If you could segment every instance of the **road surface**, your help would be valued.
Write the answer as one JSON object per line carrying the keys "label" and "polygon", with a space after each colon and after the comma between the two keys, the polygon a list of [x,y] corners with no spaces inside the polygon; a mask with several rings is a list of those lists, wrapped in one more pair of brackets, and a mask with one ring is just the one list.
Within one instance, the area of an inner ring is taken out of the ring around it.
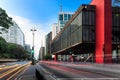
{"label": "road surface", "polygon": [[0,66],[0,80],[15,80],[15,78],[19,76],[25,69],[27,69],[28,66],[29,68],[30,62],[12,62],[10,63],[5,63]]}
{"label": "road surface", "polygon": [[[120,80],[120,76],[119,76],[120,74],[119,73],[115,75],[113,75],[113,73],[108,72],[99,70],[95,71],[96,69],[93,71],[93,68],[92,70],[88,68],[89,69],[82,69],[79,67],[80,68],[76,67],[73,67],[72,64],[68,66],[65,65],[67,64],[58,65],[60,64],[55,64],[43,63],[39,63],[39,67],[41,67],[40,69],[45,73],[43,74],[47,74],[51,76],[52,78],[53,76],[53,80]],[[89,64],[87,65],[82,65],[81,63],[82,67],[85,66],[89,66]]]}

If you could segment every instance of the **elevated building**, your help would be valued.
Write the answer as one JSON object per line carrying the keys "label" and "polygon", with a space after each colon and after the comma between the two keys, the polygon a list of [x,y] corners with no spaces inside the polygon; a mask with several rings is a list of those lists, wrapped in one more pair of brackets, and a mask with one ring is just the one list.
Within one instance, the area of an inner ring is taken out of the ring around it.
{"label": "elevated building", "polygon": [[[119,24],[120,16],[120,7],[112,7],[112,3],[111,0],[92,0],[92,2],[88,5],[85,4],[80,7],[75,13],[72,18],[68,21],[64,27],[60,32],[53,40],[51,44],[51,53],[55,55],[55,60],[58,60],[58,55],[69,55],[70,59],[71,60],[77,56],[74,55],[80,55],[84,56],[84,61],[85,61],[92,56],[92,58],[93,62],[100,63],[112,63],[113,59],[113,51],[116,55],[116,58],[120,58],[120,52],[119,54],[120,44],[120,36],[119,38],[120,32],[120,22]],[[89,55],[86,57],[85,53]]]}

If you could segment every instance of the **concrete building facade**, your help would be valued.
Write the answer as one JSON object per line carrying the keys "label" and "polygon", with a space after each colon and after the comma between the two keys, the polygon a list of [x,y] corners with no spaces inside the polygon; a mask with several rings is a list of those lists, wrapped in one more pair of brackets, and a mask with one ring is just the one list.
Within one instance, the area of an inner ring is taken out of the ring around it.
{"label": "concrete building facade", "polygon": [[7,42],[14,43],[18,44],[24,47],[25,45],[25,38],[24,34],[20,28],[16,23],[17,22],[13,21],[13,26],[10,27],[7,31],[8,32],[2,31],[2,35],[1,33],[0,36],[2,36]]}
{"label": "concrete building facade", "polygon": [[39,60],[44,60],[45,54],[45,47],[41,47],[39,51]]}
{"label": "concrete building facade", "polygon": [[45,55],[48,54],[52,53],[51,52],[51,46],[52,36],[52,32],[51,32],[47,34],[45,38],[45,44],[46,42],[45,49]]}
{"label": "concrete building facade", "polygon": [[54,39],[54,38],[59,32],[59,28],[57,23],[54,23],[52,26],[52,39]]}
{"label": "concrete building facade", "polygon": [[31,52],[30,45],[29,44],[25,44],[25,50],[28,50],[26,51]]}

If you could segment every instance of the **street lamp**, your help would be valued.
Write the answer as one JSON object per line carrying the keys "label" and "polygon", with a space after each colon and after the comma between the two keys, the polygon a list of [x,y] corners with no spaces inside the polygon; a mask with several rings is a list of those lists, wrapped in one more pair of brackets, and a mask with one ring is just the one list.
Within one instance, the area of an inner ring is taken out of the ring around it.
{"label": "street lamp", "polygon": [[32,65],[34,65],[35,64],[34,59],[34,37],[36,29],[32,29],[29,31],[32,31],[33,39],[32,52],[31,50],[32,58]]}

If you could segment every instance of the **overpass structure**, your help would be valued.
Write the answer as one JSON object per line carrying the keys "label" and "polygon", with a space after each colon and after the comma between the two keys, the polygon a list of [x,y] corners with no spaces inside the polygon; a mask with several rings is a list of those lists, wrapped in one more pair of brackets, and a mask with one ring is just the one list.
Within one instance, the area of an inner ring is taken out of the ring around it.
{"label": "overpass structure", "polygon": [[[57,57],[59,55],[69,55],[71,61],[73,59],[74,55],[76,55],[86,54],[89,53],[88,59],[92,54],[92,57],[96,63],[112,63],[112,55],[113,51],[119,52],[118,50],[120,46],[120,21],[120,8],[118,7],[112,7],[111,2],[111,0],[92,0],[92,2],[88,5],[82,5],[75,13],[72,18],[68,21],[63,29],[53,40],[51,44],[51,53],[55,55],[55,61],[58,60]],[[117,54],[117,57],[119,57],[119,54]],[[71,54],[75,54],[73,55]]]}

